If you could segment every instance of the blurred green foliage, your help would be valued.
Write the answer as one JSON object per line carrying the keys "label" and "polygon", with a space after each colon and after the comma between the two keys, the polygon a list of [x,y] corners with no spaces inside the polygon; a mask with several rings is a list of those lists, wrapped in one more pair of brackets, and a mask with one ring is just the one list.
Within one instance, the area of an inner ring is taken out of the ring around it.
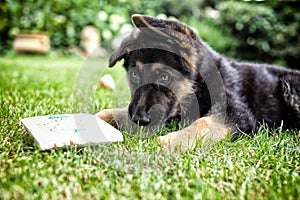
{"label": "blurred green foliage", "polygon": [[299,36],[300,30],[300,5],[296,2],[291,2],[269,1],[260,4],[236,1],[230,1],[228,2],[222,2],[216,6],[220,12],[220,17],[218,20],[218,24],[230,31],[231,35],[239,41],[239,45],[236,52],[237,57],[246,59],[257,60],[261,60],[269,62],[275,61],[291,67],[300,69],[299,63],[300,51],[300,40]]}
{"label": "blurred green foliage", "polygon": [[8,5],[4,2],[0,2],[0,55],[4,53],[5,53],[6,49],[8,49],[11,42],[9,42],[8,32],[12,25],[10,21],[11,19],[11,17]]}
{"label": "blurred green foliage", "polygon": [[138,13],[154,16],[167,17],[174,17],[182,21],[196,29],[199,35],[220,53],[241,59],[255,60],[259,62],[271,62],[291,67],[300,69],[300,41],[299,37],[300,29],[300,4],[296,1],[273,1],[269,0],[261,1],[246,1],[234,0],[230,1],[212,0],[167,0],[163,1],[121,0],[92,0],[88,1],[82,0],[54,0],[50,1],[44,0],[8,0],[5,2],[0,3],[0,53],[3,53],[11,43],[14,36],[20,32],[32,32],[47,31],[51,38],[51,45],[53,49],[62,51],[71,45],[80,46],[80,32],[85,25],[95,25],[101,32],[101,39],[106,41],[121,33],[129,31],[133,28],[130,21],[131,14]]}
{"label": "blurred green foliage", "polygon": [[26,1],[18,0],[7,0],[12,14],[12,22],[14,26],[9,33],[13,36],[20,32],[32,32],[47,31],[51,38],[51,46],[55,49],[62,49],[67,47],[70,45],[79,45],[80,39],[80,33],[83,27],[87,25],[93,25],[100,29],[102,34],[102,38],[105,39],[109,38],[117,34],[128,21],[128,11],[123,5],[115,6],[118,2],[117,1],[109,3],[102,1],[98,1],[72,0],[68,1],[64,0],[55,0],[51,1],[43,0],[30,0]]}

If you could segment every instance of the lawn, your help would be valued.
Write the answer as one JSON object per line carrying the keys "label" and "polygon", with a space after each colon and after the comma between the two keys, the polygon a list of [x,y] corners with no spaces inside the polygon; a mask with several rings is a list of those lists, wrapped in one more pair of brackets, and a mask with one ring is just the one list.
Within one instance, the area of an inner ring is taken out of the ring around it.
{"label": "lawn", "polygon": [[[72,147],[47,151],[41,151],[34,143],[33,138],[20,123],[21,118],[39,115],[66,113],[70,113],[83,109],[91,112],[121,104],[126,104],[129,100],[124,88],[124,72],[117,67],[109,71],[118,82],[119,91],[109,91],[99,88],[96,93],[87,92],[91,98],[87,99],[87,107],[80,108],[71,101],[76,99],[76,90],[83,85],[78,83],[79,71],[90,64],[76,57],[33,56],[20,56],[13,55],[0,58],[0,166],[0,199],[174,199],[300,199],[300,139],[298,131],[281,131],[280,128],[271,131],[273,136],[269,136],[267,127],[262,127],[254,138],[241,138],[233,142],[227,140],[214,145],[200,145],[195,150],[182,154],[167,154],[159,151],[160,147],[155,138],[145,139],[140,139],[124,134],[125,142],[93,147]],[[105,68],[107,59],[92,60],[92,63]],[[94,82],[101,71],[92,72],[89,87],[93,86]]]}

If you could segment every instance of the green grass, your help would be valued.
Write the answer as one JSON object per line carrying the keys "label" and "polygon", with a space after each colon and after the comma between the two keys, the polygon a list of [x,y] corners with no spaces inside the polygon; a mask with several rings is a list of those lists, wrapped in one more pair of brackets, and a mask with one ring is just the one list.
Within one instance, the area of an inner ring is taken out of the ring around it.
{"label": "green grass", "polygon": [[[0,160],[0,199],[139,199],[284,199],[300,199],[300,140],[298,132],[274,130],[274,136],[268,136],[267,128],[262,127],[255,138],[242,138],[233,142],[224,141],[213,146],[199,147],[192,151],[182,154],[168,154],[160,153],[156,138],[141,140],[125,135],[125,142],[121,143],[82,148],[76,147],[46,151],[41,151],[34,144],[33,138],[25,129],[20,122],[21,118],[39,115],[59,113],[72,113],[74,109],[72,101],[77,74],[82,65],[83,61],[77,58],[63,58],[32,56],[11,56],[0,58]],[[93,111],[113,106],[113,100],[118,93],[99,89],[93,100]],[[111,71],[115,79],[124,76],[123,72],[119,73],[120,67]],[[99,66],[106,66],[106,59],[99,60]]]}

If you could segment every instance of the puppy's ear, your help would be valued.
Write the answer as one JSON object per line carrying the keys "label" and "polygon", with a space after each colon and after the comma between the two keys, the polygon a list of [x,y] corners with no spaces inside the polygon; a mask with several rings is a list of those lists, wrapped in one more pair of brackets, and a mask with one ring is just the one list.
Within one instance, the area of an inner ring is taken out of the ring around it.
{"label": "puppy's ear", "polygon": [[124,58],[125,54],[123,55],[121,51],[120,50],[119,48],[118,50],[114,51],[111,55],[109,59],[109,66],[110,68],[114,66],[115,66],[115,64],[119,61]]}
{"label": "puppy's ear", "polygon": [[174,52],[181,56],[191,68],[195,67],[197,56],[197,52],[196,47],[201,43],[200,39],[192,29],[185,25],[181,23],[176,21],[159,19],[147,16],[140,15],[136,14],[132,16],[132,22],[141,32],[150,33],[152,37],[156,36],[160,36],[161,41],[168,41],[168,43],[171,47],[173,53]]}
{"label": "puppy's ear", "polygon": [[160,30],[159,29],[159,28],[164,29],[163,25],[163,21],[161,19],[153,18],[151,17],[138,14],[134,14],[133,16],[132,14],[132,22],[136,27],[137,28],[141,30],[146,30],[153,31],[153,32],[158,34],[162,36],[168,37],[167,35]]}
{"label": "puppy's ear", "polygon": [[188,36],[193,39],[194,39],[198,38],[194,31],[190,28],[183,24],[176,21],[159,19],[151,17],[138,14],[134,14],[133,16],[132,14],[132,21],[135,26],[139,29],[147,28],[161,35],[166,36],[168,37],[173,36],[174,32],[180,32],[180,33]]}
{"label": "puppy's ear", "polygon": [[109,59],[109,67],[113,67],[116,63],[126,57],[132,48],[133,42],[133,41],[136,37],[138,33],[137,34],[135,30],[132,34],[123,40],[120,46],[117,50],[113,52]]}

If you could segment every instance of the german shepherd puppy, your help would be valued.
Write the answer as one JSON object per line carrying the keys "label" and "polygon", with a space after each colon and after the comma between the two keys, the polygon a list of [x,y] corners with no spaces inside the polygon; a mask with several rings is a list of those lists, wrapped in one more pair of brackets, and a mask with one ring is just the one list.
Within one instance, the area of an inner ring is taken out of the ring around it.
{"label": "german shepherd puppy", "polygon": [[194,148],[198,139],[207,140],[205,139],[223,140],[230,132],[234,137],[245,133],[253,136],[258,126],[264,123],[271,127],[280,126],[286,129],[291,128],[300,128],[300,72],[265,64],[260,64],[241,62],[222,56],[213,50],[195,34],[192,29],[176,21],[163,20],[141,15],[133,15],[132,20],[136,28],[128,38],[124,39],[119,49],[112,53],[109,62],[109,67],[113,67],[118,61],[124,59],[124,66],[127,72],[131,91],[132,100],[128,108],[103,110],[97,114],[100,118],[120,126],[126,117],[133,123],[143,126],[154,126],[163,124],[173,120],[181,121],[192,120],[192,124],[181,130],[160,137],[162,146],[171,150],[178,146],[183,150]]}

